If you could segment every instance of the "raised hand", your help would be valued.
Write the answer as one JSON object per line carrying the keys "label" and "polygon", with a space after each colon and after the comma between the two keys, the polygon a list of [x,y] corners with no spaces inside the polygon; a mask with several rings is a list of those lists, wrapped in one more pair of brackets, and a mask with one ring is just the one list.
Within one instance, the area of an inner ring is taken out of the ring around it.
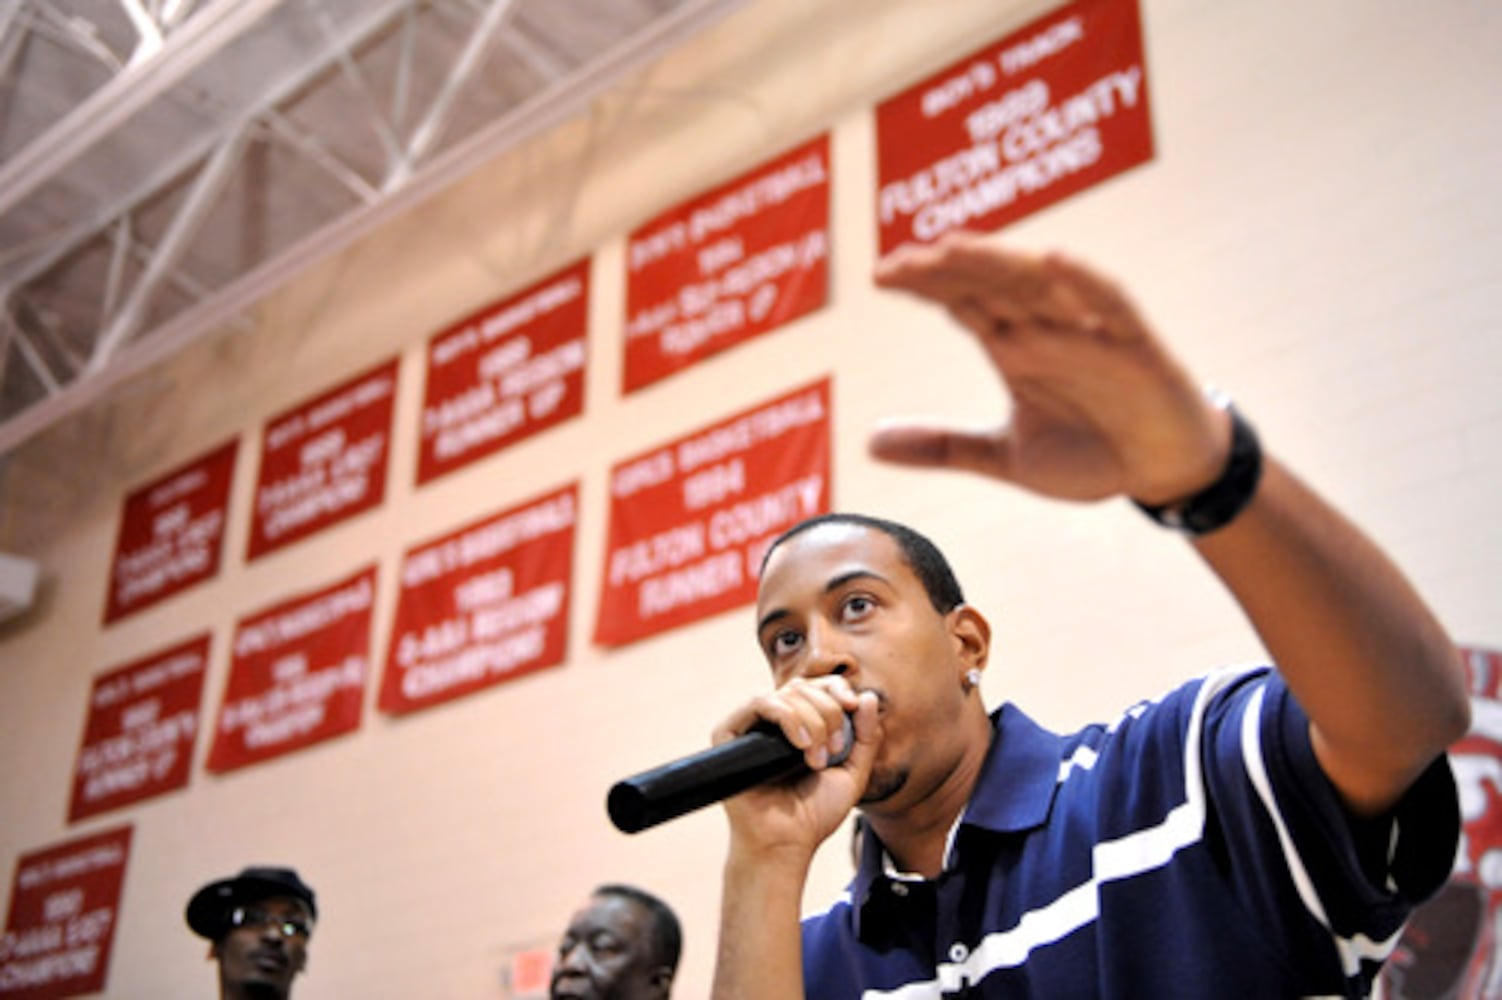
{"label": "raised hand", "polygon": [[976,338],[1004,382],[1014,403],[1010,419],[989,430],[977,431],[906,422],[886,424],[872,439],[871,450],[877,458],[909,465],[952,468],[982,473],[1056,499],[1091,500],[1123,494],[1150,504],[1188,497],[1215,479],[1226,461],[1230,434],[1228,415],[1211,403],[1115,284],[1082,264],[1056,253],[1037,255],[1010,250],[973,234],[955,233],[930,246],[902,248],[877,265],[878,285],[910,293],[941,306]]}

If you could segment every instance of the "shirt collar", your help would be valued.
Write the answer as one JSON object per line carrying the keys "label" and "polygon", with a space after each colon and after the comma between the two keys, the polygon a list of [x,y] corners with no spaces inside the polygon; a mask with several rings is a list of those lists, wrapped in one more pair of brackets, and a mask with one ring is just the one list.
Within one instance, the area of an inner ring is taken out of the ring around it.
{"label": "shirt collar", "polygon": [[[960,824],[997,833],[1019,833],[1043,824],[1050,812],[1063,759],[1063,739],[1040,726],[1018,708],[1008,702],[991,715],[994,737]],[[861,917],[874,882],[885,877],[886,850],[868,824],[861,830],[860,863],[850,887],[857,936],[861,934]]]}

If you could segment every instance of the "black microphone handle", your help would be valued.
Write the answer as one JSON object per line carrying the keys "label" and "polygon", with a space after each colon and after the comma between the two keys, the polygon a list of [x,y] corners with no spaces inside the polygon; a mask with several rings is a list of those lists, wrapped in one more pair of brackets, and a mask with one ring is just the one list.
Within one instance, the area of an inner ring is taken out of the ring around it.
{"label": "black microphone handle", "polygon": [[[791,744],[774,725],[763,723],[730,741],[621,780],[610,789],[606,806],[613,824],[624,833],[635,833],[732,796],[760,784],[807,772],[803,752]],[[843,752],[831,756],[830,765],[842,763],[854,745],[853,725],[847,714],[844,720],[845,739]]]}

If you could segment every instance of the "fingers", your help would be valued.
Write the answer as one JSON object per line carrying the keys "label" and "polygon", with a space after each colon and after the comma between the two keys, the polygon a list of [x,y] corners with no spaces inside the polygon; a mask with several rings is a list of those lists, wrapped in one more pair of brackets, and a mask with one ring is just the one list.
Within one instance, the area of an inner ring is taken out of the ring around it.
{"label": "fingers", "polygon": [[1037,255],[1008,249],[971,233],[952,233],[930,246],[905,246],[877,263],[876,280],[881,287],[912,293],[949,309],[956,319],[978,336],[990,337],[1028,328],[1046,331],[1083,333],[1108,339],[1134,339],[1145,331],[1137,310],[1115,284],[1084,265],[1056,253]]}
{"label": "fingers", "polygon": [[915,467],[946,468],[983,473],[1001,478],[1008,478],[1010,466],[1004,435],[996,431],[982,432],[966,431],[920,424],[887,421],[880,424],[873,433],[868,445],[869,453],[878,460]]}
{"label": "fingers", "polygon": [[837,675],[807,680],[796,680],[775,691],[757,698],[725,720],[714,732],[713,743],[719,744],[738,736],[762,721],[776,725],[793,745],[803,751],[808,768],[819,771],[829,765],[831,758],[847,750],[844,724],[845,716],[858,710],[860,699],[847,681]]}

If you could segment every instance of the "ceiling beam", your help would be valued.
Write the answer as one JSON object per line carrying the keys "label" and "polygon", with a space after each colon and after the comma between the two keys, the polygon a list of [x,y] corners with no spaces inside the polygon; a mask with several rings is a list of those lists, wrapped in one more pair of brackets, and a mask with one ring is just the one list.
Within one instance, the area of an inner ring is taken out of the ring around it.
{"label": "ceiling beam", "polygon": [[241,122],[216,151],[197,178],[185,201],[174,216],[150,261],[123,304],[96,342],[84,374],[94,375],[109,362],[119,348],[139,330],[152,299],[161,283],[179,260],[214,204],[215,199],[228,180],[244,149],[248,125]]}
{"label": "ceiling beam", "polygon": [[75,159],[251,27],[282,0],[220,0],[188,20],[152,58],[124,69],[58,122],[0,166],[0,214],[10,210],[72,163]]}

